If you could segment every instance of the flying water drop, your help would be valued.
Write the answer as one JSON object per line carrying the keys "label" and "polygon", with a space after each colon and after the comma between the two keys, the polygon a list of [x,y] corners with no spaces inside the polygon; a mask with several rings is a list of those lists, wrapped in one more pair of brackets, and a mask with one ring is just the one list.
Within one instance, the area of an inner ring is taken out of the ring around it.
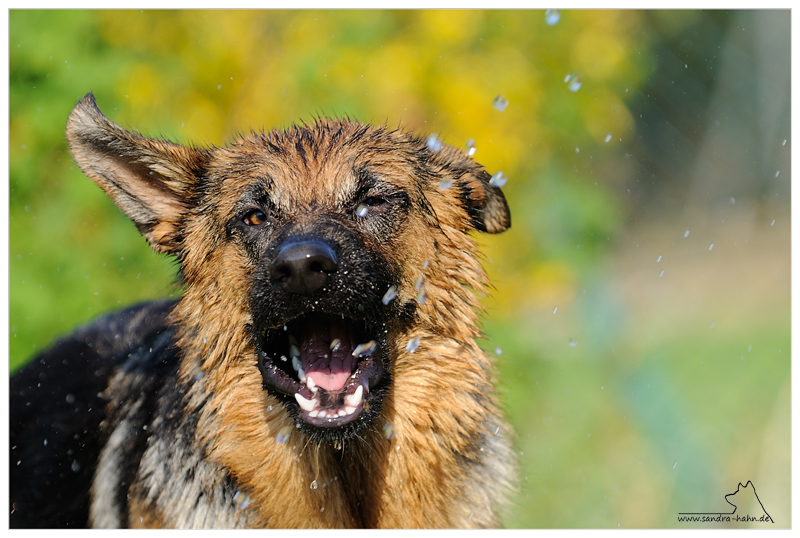
{"label": "flying water drop", "polygon": [[559,22],[560,18],[560,10],[554,9],[549,9],[545,11],[545,21],[549,26],[553,26]]}
{"label": "flying water drop", "polygon": [[382,302],[385,306],[395,298],[397,294],[395,286],[390,286],[387,291],[384,295],[382,299]]}
{"label": "flying water drop", "polygon": [[443,147],[443,143],[439,140],[437,134],[433,134],[428,137],[426,143],[428,148],[432,151],[438,151]]}
{"label": "flying water drop", "polygon": [[490,180],[490,185],[497,187],[502,187],[507,183],[507,178],[502,171],[499,171],[493,175]]}
{"label": "flying water drop", "polygon": [[492,106],[497,110],[503,112],[507,107],[509,103],[508,99],[503,95],[499,95],[494,98],[492,102]]}
{"label": "flying water drop", "polygon": [[467,140],[466,145],[466,152],[467,156],[471,157],[475,155],[476,151],[475,140],[471,138]]}

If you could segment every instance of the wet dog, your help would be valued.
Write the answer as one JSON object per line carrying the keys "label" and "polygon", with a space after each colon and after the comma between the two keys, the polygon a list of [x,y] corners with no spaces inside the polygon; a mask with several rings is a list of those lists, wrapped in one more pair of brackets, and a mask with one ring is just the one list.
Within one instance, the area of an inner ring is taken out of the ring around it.
{"label": "wet dog", "polygon": [[168,527],[172,528],[313,527],[495,527],[515,480],[515,458],[495,393],[492,362],[477,345],[477,298],[487,286],[471,231],[499,233],[510,227],[509,206],[482,166],[454,147],[434,145],[405,132],[328,118],[278,131],[255,133],[224,148],[187,147],[130,133],[103,116],[90,93],[79,102],[68,119],[67,136],[75,161],[130,218],[155,251],[176,257],[182,294],[178,301],[142,304],[99,319],[57,342],[14,376],[11,383],[11,526]]}

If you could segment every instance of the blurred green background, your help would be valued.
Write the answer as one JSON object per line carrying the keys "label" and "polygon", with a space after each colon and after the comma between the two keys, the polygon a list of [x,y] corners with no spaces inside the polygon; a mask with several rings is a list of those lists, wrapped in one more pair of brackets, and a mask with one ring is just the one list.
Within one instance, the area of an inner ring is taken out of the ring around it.
{"label": "blurred green background", "polygon": [[[59,335],[105,311],[136,301],[175,294],[173,261],[153,254],[135,228],[72,162],[63,136],[67,114],[82,95],[93,90],[102,110],[115,122],[146,134],[186,143],[225,144],[242,132],[288,125],[320,115],[342,115],[431,134],[458,148],[474,138],[477,159],[491,171],[504,170],[513,227],[501,236],[480,236],[495,289],[485,300],[485,349],[498,356],[499,374],[521,461],[521,488],[505,521],[509,527],[630,528],[761,527],[765,524],[679,523],[678,512],[730,512],[724,496],[751,479],[776,528],[790,528],[790,15],[788,11],[230,11],[11,11],[10,16],[10,370],[17,368]],[[492,106],[498,94],[509,100],[504,111]]]}

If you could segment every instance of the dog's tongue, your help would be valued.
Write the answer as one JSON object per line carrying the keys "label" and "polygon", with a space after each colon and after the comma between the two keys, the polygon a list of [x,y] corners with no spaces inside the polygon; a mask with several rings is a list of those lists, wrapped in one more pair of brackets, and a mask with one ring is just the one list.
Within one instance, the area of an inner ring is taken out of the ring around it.
{"label": "dog's tongue", "polygon": [[352,333],[345,324],[337,320],[328,324],[322,323],[310,323],[305,325],[305,333],[300,344],[300,360],[306,376],[312,379],[314,384],[326,391],[336,391],[342,388],[355,369],[358,360],[351,354],[357,344],[354,340]]}

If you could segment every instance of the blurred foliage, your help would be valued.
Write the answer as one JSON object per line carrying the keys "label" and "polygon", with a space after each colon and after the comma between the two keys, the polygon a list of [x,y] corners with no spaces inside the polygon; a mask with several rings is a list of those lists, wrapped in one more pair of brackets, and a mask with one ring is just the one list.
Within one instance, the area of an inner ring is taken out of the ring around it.
{"label": "blurred foliage", "polygon": [[[468,138],[476,140],[478,160],[490,170],[503,170],[511,179],[506,189],[518,233],[501,245],[523,276],[547,273],[542,289],[567,288],[573,271],[590,260],[619,226],[625,211],[611,190],[622,179],[611,173],[620,157],[619,140],[630,138],[634,125],[625,102],[625,90],[637,86],[654,60],[646,54],[648,38],[640,32],[641,12],[574,12],[551,28],[541,12],[471,11],[11,11],[10,136],[12,366],[19,363],[61,331],[116,305],[120,297],[138,299],[168,292],[173,266],[153,256],[109,201],[73,166],[64,141],[63,126],[70,109],[87,91],[93,91],[103,111],[117,124],[184,143],[225,144],[241,132],[280,127],[318,115],[342,115],[438,135],[447,143],[463,147]],[[577,92],[570,91],[564,77],[579,72],[583,84]],[[565,263],[565,249],[584,244],[580,257]],[[502,94],[510,101],[503,113],[492,107],[493,97]],[[610,172],[595,173],[598,163]]]}
{"label": "blurred foliage", "polygon": [[[644,324],[614,286],[610,267],[629,230],[656,209],[687,202],[687,166],[706,133],[706,110],[718,80],[719,50],[733,19],[729,12],[563,11],[555,24],[549,24],[543,11],[245,11],[137,11],[11,10],[9,31],[10,61],[10,370],[16,369],[56,336],[101,313],[135,301],[173,294],[174,262],[152,254],[134,227],[72,162],[63,135],[66,116],[81,96],[92,90],[106,116],[124,127],[183,143],[224,145],[242,132],[283,127],[321,115],[345,116],[438,136],[457,148],[474,138],[478,160],[491,172],[502,170],[510,179],[504,189],[512,211],[512,231],[496,237],[480,237],[496,290],[487,301],[487,349],[498,347],[501,377],[521,456],[522,488],[506,524],[517,527],[676,527],[675,513],[718,501],[737,480],[751,479],[730,470],[741,460],[761,462],[762,453],[783,457],[789,362],[788,300],[781,299],[757,325],[722,324],[712,340],[693,323],[710,313],[690,310],[691,323]],[[740,420],[770,423],[755,428],[757,438],[773,439],[735,451],[729,444],[744,441],[730,412]],[[726,361],[741,352],[745,337],[758,358],[732,371]],[[747,405],[730,407],[724,396],[740,389],[752,396]],[[698,354],[705,358],[700,373],[728,372],[712,385],[696,375]],[[759,157],[765,171],[783,154],[779,148]],[[785,177],[751,187],[764,196]],[[503,112],[491,105],[498,94],[509,99]],[[780,275],[780,294],[789,276]]]}

